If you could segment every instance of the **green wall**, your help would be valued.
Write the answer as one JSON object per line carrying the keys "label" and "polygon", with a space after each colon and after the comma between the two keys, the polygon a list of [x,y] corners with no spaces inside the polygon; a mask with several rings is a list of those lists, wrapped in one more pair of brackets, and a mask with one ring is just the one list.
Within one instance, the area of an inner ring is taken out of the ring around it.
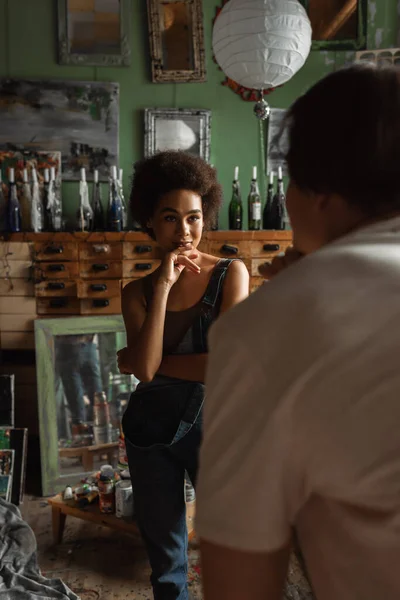
{"label": "green wall", "polygon": [[[233,168],[236,164],[240,165],[243,194],[247,195],[248,184],[251,174],[251,167],[257,163],[261,169],[260,150],[260,137],[258,123],[252,112],[252,105],[243,101],[226,87],[222,87],[223,75],[212,60],[211,41],[212,22],[218,2],[214,0],[203,0],[207,59],[207,82],[203,84],[152,84],[150,76],[149,53],[145,0],[133,0],[132,63],[130,68],[102,68],[61,66],[57,64],[57,29],[56,0],[0,0],[0,76],[23,78],[40,78],[75,79],[120,82],[120,165],[124,170],[124,188],[127,195],[132,163],[143,155],[143,107],[182,107],[211,109],[213,114],[211,162],[217,167],[225,195],[225,203],[220,221],[221,228],[227,227],[227,212]],[[353,52],[324,52],[312,51],[304,67],[291,81],[267,98],[273,107],[286,108],[314,82],[353,58]],[[398,46],[399,17],[396,0],[368,0],[368,48],[385,48]],[[63,188],[64,211],[73,215],[78,204],[76,183],[64,183]],[[321,131],[321,142],[328,142]]]}

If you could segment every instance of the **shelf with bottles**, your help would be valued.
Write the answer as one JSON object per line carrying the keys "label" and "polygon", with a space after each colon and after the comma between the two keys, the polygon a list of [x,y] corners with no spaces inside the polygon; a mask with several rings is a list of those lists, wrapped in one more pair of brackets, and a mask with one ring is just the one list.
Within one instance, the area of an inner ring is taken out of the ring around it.
{"label": "shelf with bottles", "polygon": [[[290,229],[290,227],[287,215],[282,170],[280,166],[278,170],[278,182],[276,192],[274,184],[274,173],[270,174],[266,200],[264,206],[261,198],[257,176],[257,167],[253,167],[253,170],[247,202],[248,231],[271,230],[276,230],[281,231]],[[232,195],[228,210],[229,230],[234,231],[242,231],[244,228],[244,204],[242,200],[241,187],[239,177],[239,168],[237,165],[234,170],[234,177],[232,185]]]}

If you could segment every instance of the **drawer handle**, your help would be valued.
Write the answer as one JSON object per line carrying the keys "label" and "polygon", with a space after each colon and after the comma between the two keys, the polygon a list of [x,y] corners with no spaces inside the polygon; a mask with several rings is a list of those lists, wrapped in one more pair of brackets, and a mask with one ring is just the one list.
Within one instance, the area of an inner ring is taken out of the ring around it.
{"label": "drawer handle", "polygon": [[50,290],[61,290],[65,289],[65,284],[62,282],[51,282],[47,284],[47,289]]}
{"label": "drawer handle", "polygon": [[92,301],[92,305],[94,308],[98,308],[105,307],[109,306],[109,300],[107,299],[96,299]]}
{"label": "drawer handle", "polygon": [[109,253],[110,251],[110,246],[105,244],[94,244],[93,247],[94,252],[99,254],[102,253]]}
{"label": "drawer handle", "polygon": [[47,254],[59,254],[63,253],[63,246],[59,245],[61,246],[48,246],[44,249],[44,253]]}
{"label": "drawer handle", "polygon": [[106,291],[107,289],[107,285],[105,284],[93,284],[89,286],[91,291],[99,292]]}
{"label": "drawer handle", "polygon": [[135,252],[141,254],[139,253],[144,253],[151,252],[152,248],[151,246],[145,245],[136,245],[135,248]]}
{"label": "drawer handle", "polygon": [[221,248],[220,251],[227,254],[237,254],[239,250],[237,247],[224,244]]}
{"label": "drawer handle", "polygon": [[150,263],[136,263],[134,269],[143,271],[145,270],[149,270],[152,268],[152,264]]}
{"label": "drawer handle", "polygon": [[263,249],[264,251],[269,252],[277,251],[280,249],[280,245],[278,244],[264,244]]}
{"label": "drawer handle", "polygon": [[52,308],[62,308],[68,305],[68,300],[65,298],[55,298],[51,300],[50,299],[49,306]]}
{"label": "drawer handle", "polygon": [[105,263],[106,264],[93,264],[92,269],[95,271],[105,271],[109,269],[109,265]]}
{"label": "drawer handle", "polygon": [[53,272],[60,272],[65,271],[65,265],[63,264],[50,264],[49,266],[48,264],[47,270]]}

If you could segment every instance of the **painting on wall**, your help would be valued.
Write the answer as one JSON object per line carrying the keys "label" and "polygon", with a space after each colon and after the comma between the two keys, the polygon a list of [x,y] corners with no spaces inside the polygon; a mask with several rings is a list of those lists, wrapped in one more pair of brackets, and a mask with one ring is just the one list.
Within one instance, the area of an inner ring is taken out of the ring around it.
{"label": "painting on wall", "polygon": [[28,174],[28,179],[31,180],[31,173],[33,168],[36,169],[39,183],[42,183],[44,179],[44,170],[53,168],[55,169],[56,185],[61,186],[61,152],[57,151],[50,152],[42,151],[32,151],[21,149],[14,151],[0,149],[0,168],[2,181],[8,180],[9,169],[14,167],[15,178],[16,182],[23,182],[23,170],[27,168]]}
{"label": "painting on wall", "polygon": [[145,110],[145,156],[150,156],[158,152],[165,150],[183,150],[201,157],[209,163],[210,157],[211,135],[211,111],[199,109],[165,109],[149,108]]}
{"label": "painting on wall", "polygon": [[131,0],[58,0],[58,25],[59,59],[60,64],[107,66],[129,66],[131,58],[130,43],[132,15]]}
{"label": "painting on wall", "polygon": [[2,126],[0,130],[0,149],[6,151],[36,152],[40,150],[50,152],[61,151],[63,181],[79,181],[81,167],[85,167],[90,175],[94,169],[98,169],[101,181],[107,181],[111,165],[118,165],[119,122],[119,84],[103,82],[53,81],[0,79],[0,117]]}
{"label": "painting on wall", "polygon": [[267,161],[266,168],[267,174],[278,172],[278,167],[281,166],[283,170],[283,175],[287,175],[288,173],[286,161],[282,158],[288,146],[288,140],[287,135],[284,131],[282,138],[279,138],[279,145],[277,137],[281,130],[282,124],[287,111],[285,109],[271,108],[268,124],[267,151]]}

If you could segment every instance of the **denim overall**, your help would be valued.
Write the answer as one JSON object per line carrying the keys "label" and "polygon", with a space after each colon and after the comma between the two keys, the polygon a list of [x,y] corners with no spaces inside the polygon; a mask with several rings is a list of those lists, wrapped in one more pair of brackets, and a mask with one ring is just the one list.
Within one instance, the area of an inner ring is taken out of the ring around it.
{"label": "denim overall", "polygon": [[[204,400],[204,384],[177,379],[162,377],[159,385],[138,387],[132,395],[122,423],[125,436],[126,447],[134,494],[135,516],[146,546],[152,570],[151,580],[155,600],[188,600],[187,573],[187,535],[184,490],[184,479],[186,470],[195,487],[198,468],[198,454],[201,441],[202,425],[202,408]],[[193,341],[191,353],[207,353],[207,330],[218,315],[223,281],[231,260],[220,260],[214,269],[202,301],[200,314],[191,325],[189,332]]]}

